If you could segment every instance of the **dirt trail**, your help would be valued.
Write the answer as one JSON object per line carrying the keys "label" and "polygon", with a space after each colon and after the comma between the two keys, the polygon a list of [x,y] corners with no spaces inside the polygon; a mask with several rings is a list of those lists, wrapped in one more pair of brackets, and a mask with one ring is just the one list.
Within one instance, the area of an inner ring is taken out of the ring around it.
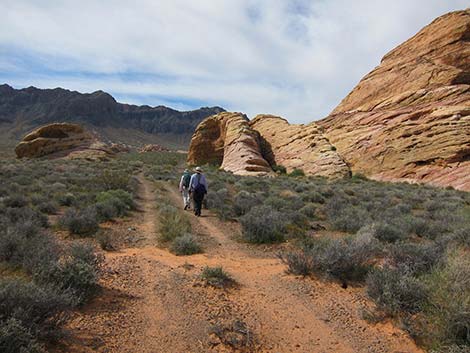
{"label": "dirt trail", "polygon": [[[359,310],[366,302],[361,289],[349,288],[345,290],[338,285],[300,278],[285,274],[285,266],[269,251],[233,240],[238,230],[236,224],[222,223],[206,210],[201,218],[191,217],[193,232],[204,245],[204,254],[178,257],[156,246],[155,229],[156,214],[153,184],[142,178],[140,211],[136,217],[135,228],[142,240],[137,246],[106,254],[106,272],[103,279],[104,294],[71,320],[70,327],[74,340],[65,348],[67,352],[240,352],[421,352],[402,331],[390,325],[370,325],[360,318]],[[201,268],[208,266],[221,266],[234,277],[239,285],[226,290],[203,286],[198,279]],[[168,196],[179,206],[181,201],[177,190],[168,186]]]}

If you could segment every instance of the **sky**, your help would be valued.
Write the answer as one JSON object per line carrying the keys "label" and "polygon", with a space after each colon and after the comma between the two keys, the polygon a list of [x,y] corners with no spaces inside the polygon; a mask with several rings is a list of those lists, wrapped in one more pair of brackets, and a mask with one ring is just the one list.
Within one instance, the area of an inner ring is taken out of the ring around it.
{"label": "sky", "polygon": [[16,88],[32,86],[43,88],[61,87],[82,92],[105,91],[111,94],[120,102],[155,106],[166,105],[181,110],[189,110],[204,106],[220,106],[228,110],[246,113],[250,117],[263,113],[283,116],[293,123],[306,123],[327,116],[366,74],[379,64],[382,57],[389,51],[413,35],[435,18],[448,12],[468,8],[469,0],[179,0],[0,0],[0,83],[7,83]]}

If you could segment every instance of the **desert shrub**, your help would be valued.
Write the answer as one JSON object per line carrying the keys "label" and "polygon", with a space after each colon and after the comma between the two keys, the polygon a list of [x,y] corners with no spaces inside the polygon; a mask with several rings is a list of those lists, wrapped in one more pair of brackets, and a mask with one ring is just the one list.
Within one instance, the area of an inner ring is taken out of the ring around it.
{"label": "desert shrub", "polygon": [[21,322],[14,318],[10,318],[0,322],[0,351],[4,353],[45,353],[44,348],[37,341],[30,331],[23,326]]}
{"label": "desert shrub", "polygon": [[308,203],[299,210],[299,212],[305,216],[310,218],[314,218],[316,213],[317,207],[314,203]]}
{"label": "desert shrub", "polygon": [[99,271],[101,266],[102,258],[95,253],[93,247],[88,244],[84,244],[76,243],[71,246],[65,260],[57,266],[49,281],[51,281],[59,288],[66,291],[71,291],[80,304],[95,294],[98,288]]}
{"label": "desert shrub", "polygon": [[306,276],[310,274],[314,271],[314,258],[308,252],[304,251],[294,251],[296,252],[291,252],[284,254],[280,256],[282,261],[288,266],[287,272],[292,274]]}
{"label": "desert shrub", "polygon": [[227,188],[221,188],[220,190],[214,191],[209,190],[206,198],[207,202],[207,207],[215,212],[220,219],[225,220],[231,219],[234,215],[230,197]]}
{"label": "desert shrub", "polygon": [[319,192],[314,190],[305,193],[302,195],[302,199],[305,201],[314,203],[318,203],[322,204],[325,203],[325,199],[323,195]]}
{"label": "desert shrub", "polygon": [[445,251],[445,247],[443,243],[410,243],[397,243],[390,247],[390,261],[391,265],[404,271],[411,274],[421,274],[429,271],[441,261]]}
{"label": "desert shrub", "polygon": [[234,196],[233,209],[236,216],[242,216],[248,212],[252,208],[262,203],[262,201],[259,195],[255,193],[250,193],[246,191],[242,190]]}
{"label": "desert shrub", "polygon": [[96,239],[102,250],[110,251],[115,250],[115,248],[111,237],[108,233],[104,232],[100,232],[96,235]]}
{"label": "desert shrub", "polygon": [[287,172],[286,168],[284,166],[280,165],[275,165],[273,166],[272,167],[273,171],[279,174],[286,174]]}
{"label": "desert shrub", "polygon": [[242,227],[242,235],[245,240],[252,243],[269,243],[283,241],[284,239],[284,234],[286,230],[286,222],[283,218],[283,214],[268,206],[257,206],[252,208],[249,212],[240,218],[240,222]]}
{"label": "desert shrub", "polygon": [[59,324],[63,321],[65,312],[73,305],[74,301],[70,294],[64,292],[61,293],[54,289],[46,287],[41,287],[31,282],[27,282],[21,279],[0,279],[0,321],[14,319],[35,336],[47,337],[55,332]]}
{"label": "desert shrub", "polygon": [[63,216],[59,219],[59,223],[73,234],[81,236],[86,236],[95,233],[99,228],[98,220],[98,216],[96,211],[93,207],[88,207],[83,210],[72,209],[68,209]]}
{"label": "desert shrub", "polygon": [[[303,250],[303,256],[310,258],[312,260],[306,261],[304,259],[304,263],[311,263],[312,267],[310,271],[338,279],[342,281],[352,280],[353,281],[358,281],[363,279],[371,267],[371,263],[378,253],[380,248],[378,242],[373,236],[371,231],[366,228],[354,236],[350,236],[342,239],[320,238],[311,239],[306,245]],[[296,263],[290,262],[286,262],[290,267],[294,268]],[[292,259],[297,260],[294,256]]]}
{"label": "desert shrub", "polygon": [[291,177],[301,177],[305,176],[305,174],[303,170],[301,169],[294,168],[288,175]]}
{"label": "desert shrub", "polygon": [[451,238],[454,241],[458,244],[466,247],[470,247],[470,225],[466,227],[460,228],[456,230],[452,233]]}
{"label": "desert shrub", "polygon": [[202,252],[201,247],[195,238],[191,234],[187,234],[182,236],[174,238],[170,247],[171,252],[177,255],[189,255],[196,254]]}
{"label": "desert shrub", "polygon": [[229,286],[235,283],[234,279],[220,266],[216,267],[212,267],[206,266],[203,270],[200,277],[207,284],[212,286],[221,288]]}
{"label": "desert shrub", "polygon": [[105,190],[113,190],[118,189],[127,190],[129,183],[129,178],[130,178],[129,174],[123,171],[119,170],[115,170],[105,169],[96,179],[96,183],[102,186]]}
{"label": "desert shrub", "polygon": [[[124,205],[127,210],[134,209],[135,205],[131,194],[121,189],[114,189],[116,190],[111,190],[99,193],[96,197],[96,202],[115,202],[119,201],[118,206]],[[124,209],[121,211],[123,212],[126,210]]]}
{"label": "desert shrub", "polygon": [[169,205],[165,205],[159,209],[159,219],[160,223],[158,239],[163,242],[171,241],[176,238],[184,235],[191,232],[191,225],[187,217],[174,207]]}
{"label": "desert shrub", "polygon": [[22,195],[20,194],[14,194],[4,198],[3,202],[6,207],[14,208],[18,208],[25,207],[28,203],[27,199]]}
{"label": "desert shrub", "polygon": [[37,209],[41,212],[47,214],[56,214],[58,210],[58,205],[53,201],[47,201],[40,203],[37,205]]}
{"label": "desert shrub", "polygon": [[408,236],[407,231],[404,227],[399,224],[400,223],[390,222],[380,222],[375,225],[375,237],[379,240],[384,242],[393,243],[404,239]]}
{"label": "desert shrub", "polygon": [[360,228],[371,222],[368,212],[361,208],[357,207],[349,206],[351,207],[344,207],[329,213],[329,219],[334,229],[337,230],[346,232],[351,233],[357,232]]}
{"label": "desert shrub", "polygon": [[392,316],[399,315],[404,312],[411,314],[418,313],[426,302],[427,292],[425,286],[419,280],[405,272],[394,269],[385,268],[375,270],[370,272],[367,278],[367,293],[375,302],[379,309]]}
{"label": "desert shrub", "polygon": [[10,223],[26,223],[31,222],[37,224],[42,227],[48,227],[48,221],[47,216],[43,214],[28,207],[22,207],[20,208],[7,208],[5,214],[6,218],[8,219]]}
{"label": "desert shrub", "polygon": [[74,194],[70,193],[67,193],[63,194],[59,194],[59,196],[57,198],[58,201],[61,206],[71,206],[75,204],[76,200],[76,198]]}
{"label": "desert shrub", "polygon": [[425,282],[428,289],[430,305],[427,305],[424,309],[428,324],[426,328],[427,334],[427,340],[430,345],[438,345],[442,346],[451,345],[458,345],[470,348],[470,256],[466,253],[461,253],[457,252],[450,255],[444,263],[440,266],[435,268],[432,273],[425,277]]}

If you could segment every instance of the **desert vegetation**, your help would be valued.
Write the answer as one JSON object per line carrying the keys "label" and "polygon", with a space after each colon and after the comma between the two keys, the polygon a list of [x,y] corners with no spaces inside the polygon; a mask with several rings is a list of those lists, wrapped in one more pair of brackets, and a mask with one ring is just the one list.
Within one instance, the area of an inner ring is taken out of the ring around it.
{"label": "desert vegetation", "polygon": [[[141,155],[131,153],[113,161],[102,163],[83,161],[51,160],[24,160],[4,159],[0,166],[0,278],[0,345],[2,352],[45,352],[44,343],[58,339],[62,334],[61,327],[71,310],[84,304],[98,292],[103,256],[98,249],[113,250],[113,240],[100,230],[100,224],[121,217],[128,216],[135,207],[135,196],[138,188],[137,173],[144,172],[156,179],[162,178],[157,174],[165,171],[156,170],[153,164],[172,168],[178,160],[176,154],[152,153]],[[188,244],[188,239],[184,238],[175,251],[184,253],[198,251]]]}
{"label": "desert vegetation", "polygon": [[365,287],[365,291],[375,304],[374,319],[393,318],[422,345],[432,350],[455,352],[466,351],[470,345],[470,319],[469,313],[470,283],[469,249],[470,229],[470,194],[450,189],[443,189],[420,185],[383,183],[370,180],[358,174],[349,180],[329,181],[323,178],[305,177],[300,171],[275,178],[240,177],[211,169],[209,176],[210,184],[207,204],[222,220],[233,219],[241,223],[241,240],[252,243],[277,243],[287,241],[292,245],[279,254],[289,273],[336,281],[345,288],[350,285]]}
{"label": "desert vegetation", "polygon": [[[204,166],[210,186],[205,205],[223,221],[238,222],[241,230],[237,240],[254,248],[261,244],[271,244],[266,248],[279,256],[289,274],[334,282],[344,287],[360,287],[375,305],[364,312],[364,318],[372,322],[391,319],[404,328],[425,348],[441,352],[462,352],[468,350],[470,326],[469,310],[470,284],[470,197],[468,193],[419,185],[382,183],[369,180],[359,174],[348,180],[333,180],[305,176],[302,172],[282,173],[276,178],[242,177]],[[79,161],[31,161],[5,160],[0,167],[0,322],[0,345],[8,351],[44,352],[45,342],[54,341],[62,335],[61,327],[71,311],[87,303],[99,290],[99,279],[103,264],[103,250],[114,250],[113,238],[102,230],[103,224],[124,217],[129,217],[136,208],[139,187],[138,174],[145,176],[155,188],[156,240],[162,247],[179,256],[191,255],[204,251],[192,227],[191,214],[176,206],[168,188],[176,188],[185,156],[174,153],[129,153],[107,163]],[[204,267],[198,276],[207,285],[222,288],[235,284],[233,277],[221,267]]]}

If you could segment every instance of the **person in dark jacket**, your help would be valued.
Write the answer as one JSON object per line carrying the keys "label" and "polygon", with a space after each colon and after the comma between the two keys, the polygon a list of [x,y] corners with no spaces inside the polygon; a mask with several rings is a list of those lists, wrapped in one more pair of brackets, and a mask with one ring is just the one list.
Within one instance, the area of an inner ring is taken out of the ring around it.
{"label": "person in dark jacket", "polygon": [[195,168],[195,173],[191,176],[190,183],[189,191],[192,196],[194,204],[194,214],[197,216],[201,216],[202,203],[207,192],[207,182],[202,170],[199,166]]}

